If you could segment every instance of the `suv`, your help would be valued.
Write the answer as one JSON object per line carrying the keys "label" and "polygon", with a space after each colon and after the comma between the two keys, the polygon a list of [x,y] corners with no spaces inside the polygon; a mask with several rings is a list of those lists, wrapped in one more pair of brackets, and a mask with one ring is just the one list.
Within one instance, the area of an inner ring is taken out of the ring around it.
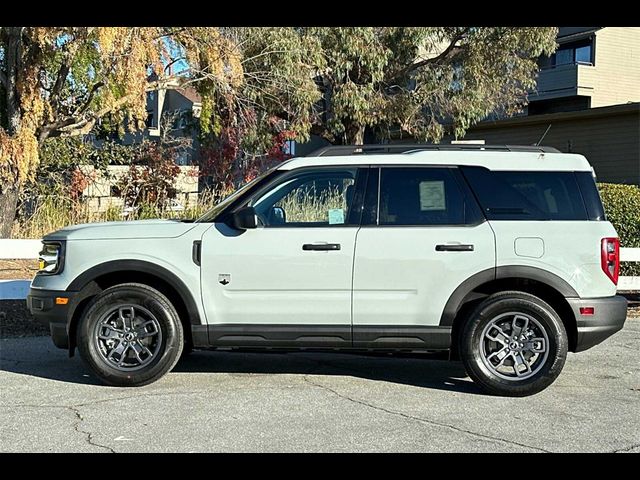
{"label": "suv", "polygon": [[65,228],[44,237],[39,272],[34,278],[27,301],[31,314],[49,324],[54,344],[74,354],[75,346],[94,373],[110,385],[137,386],[151,383],[170,371],[182,355],[194,348],[270,348],[364,351],[415,351],[450,350],[450,357],[461,359],[470,377],[488,393],[512,396],[534,395],[552,383],[562,370],[568,351],[579,352],[594,346],[623,327],[628,302],[616,294],[619,266],[619,242],[614,227],[606,220],[590,163],[581,155],[561,153],[548,147],[404,145],[400,146],[330,147],[307,157],[289,159],[245,185],[196,221],[154,220],[84,224]]}

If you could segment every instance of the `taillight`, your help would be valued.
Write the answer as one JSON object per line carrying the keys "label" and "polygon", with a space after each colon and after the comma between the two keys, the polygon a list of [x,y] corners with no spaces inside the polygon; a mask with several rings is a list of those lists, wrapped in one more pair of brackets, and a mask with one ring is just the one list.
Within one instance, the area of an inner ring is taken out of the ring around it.
{"label": "taillight", "polygon": [[601,241],[601,267],[604,272],[612,281],[616,286],[618,282],[620,264],[619,245],[619,238],[603,238]]}

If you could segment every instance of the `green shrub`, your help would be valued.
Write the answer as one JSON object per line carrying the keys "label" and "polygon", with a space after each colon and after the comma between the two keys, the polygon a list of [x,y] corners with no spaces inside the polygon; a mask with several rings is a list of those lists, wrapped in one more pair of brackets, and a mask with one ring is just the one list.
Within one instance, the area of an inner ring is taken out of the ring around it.
{"label": "green shrub", "polygon": [[[599,183],[598,186],[604,206],[607,219],[613,224],[620,238],[621,247],[640,247],[640,187],[636,185],[630,185]],[[620,276],[640,276],[640,262],[622,262]]]}

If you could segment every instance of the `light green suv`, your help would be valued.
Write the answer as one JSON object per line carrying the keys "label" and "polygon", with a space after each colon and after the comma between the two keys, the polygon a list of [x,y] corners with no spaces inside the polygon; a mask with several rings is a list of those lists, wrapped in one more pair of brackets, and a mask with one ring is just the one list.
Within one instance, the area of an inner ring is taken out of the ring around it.
{"label": "light green suv", "polygon": [[452,359],[460,358],[474,381],[488,393],[515,396],[534,394],[550,385],[562,370],[568,351],[579,352],[595,345],[622,328],[626,315],[626,299],[615,294],[619,268],[619,244],[615,229],[605,218],[591,166],[583,156],[541,147],[402,145],[328,148],[307,157],[287,160],[238,190],[197,221],[150,220],[76,225],[45,236],[40,273],[33,279],[28,304],[33,316],[49,324],[54,344],[73,353],[76,347],[93,372],[106,383],[124,386],[148,385],[171,370],[182,354],[194,348],[292,348],[361,351],[413,351],[450,350]]}

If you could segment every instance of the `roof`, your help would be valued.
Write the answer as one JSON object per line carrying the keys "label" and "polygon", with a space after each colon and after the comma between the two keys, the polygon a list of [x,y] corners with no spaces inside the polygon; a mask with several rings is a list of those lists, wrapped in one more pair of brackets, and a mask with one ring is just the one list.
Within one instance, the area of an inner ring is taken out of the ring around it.
{"label": "roof", "polygon": [[192,87],[188,87],[184,88],[180,87],[178,88],[172,89],[189,100],[194,104],[203,102],[200,94]]}
{"label": "roof", "polygon": [[578,120],[590,118],[609,117],[617,115],[627,115],[640,113],[640,102],[630,102],[623,104],[613,105],[572,111],[513,117],[497,120],[486,120],[478,123],[469,129],[472,132],[488,128],[499,128],[512,125],[539,124],[548,124],[553,121]]}
{"label": "roof", "polygon": [[[562,44],[565,43],[579,40],[590,37],[592,35],[597,31],[604,27],[582,27],[585,28],[581,31],[579,27],[569,28],[574,31],[568,34],[562,35],[561,36],[562,30],[558,33],[557,39],[558,43]],[[560,27],[563,28],[568,28],[566,27]]]}
{"label": "roof", "polygon": [[289,160],[280,165],[279,170],[292,170],[298,168],[310,166],[328,166],[395,165],[436,165],[451,166],[455,165],[482,166],[492,170],[552,171],[592,171],[591,166],[584,156],[578,154],[556,153],[523,152],[485,151],[418,151],[413,153],[397,154],[376,154],[341,156],[301,157]]}

